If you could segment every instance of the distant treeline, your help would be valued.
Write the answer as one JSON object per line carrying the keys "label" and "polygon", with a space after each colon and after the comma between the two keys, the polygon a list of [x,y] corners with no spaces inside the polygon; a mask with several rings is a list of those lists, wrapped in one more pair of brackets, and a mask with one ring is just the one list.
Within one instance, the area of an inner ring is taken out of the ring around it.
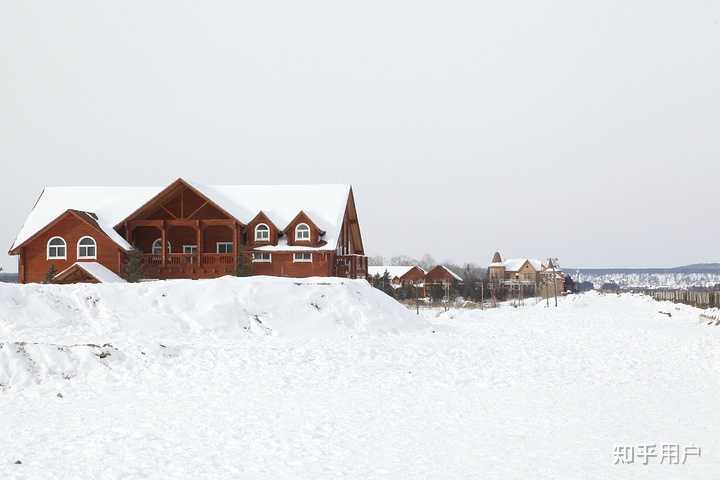
{"label": "distant treeline", "polygon": [[569,273],[578,272],[582,274],[596,275],[615,274],[661,274],[684,273],[720,273],[720,263],[708,263],[706,264],[698,264],[669,268],[577,268],[565,267],[564,270]]}

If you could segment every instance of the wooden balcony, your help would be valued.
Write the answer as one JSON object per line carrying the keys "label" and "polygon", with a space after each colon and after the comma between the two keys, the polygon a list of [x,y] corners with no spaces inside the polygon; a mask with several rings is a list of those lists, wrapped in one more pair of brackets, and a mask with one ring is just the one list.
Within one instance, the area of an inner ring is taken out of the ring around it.
{"label": "wooden balcony", "polygon": [[336,257],[335,276],[347,278],[361,278],[363,279],[367,277],[367,264],[368,260],[366,256],[360,255],[345,255]]}
{"label": "wooden balcony", "polygon": [[143,261],[144,275],[149,278],[210,278],[233,274],[236,267],[234,254],[202,253],[187,254],[181,253],[168,253],[163,264],[163,256],[158,254],[143,254]]}

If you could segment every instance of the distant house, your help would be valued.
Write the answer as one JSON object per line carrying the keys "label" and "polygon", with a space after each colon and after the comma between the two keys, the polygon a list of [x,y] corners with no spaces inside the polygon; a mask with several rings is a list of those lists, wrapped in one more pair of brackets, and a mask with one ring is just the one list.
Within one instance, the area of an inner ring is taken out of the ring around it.
{"label": "distant house", "polygon": [[18,257],[20,283],[42,282],[50,272],[59,272],[58,281],[101,281],[110,277],[99,272],[121,275],[128,253],[133,250],[141,252],[144,277],[152,279],[188,278],[211,278],[234,273],[244,265],[251,274],[293,277],[330,276],[366,278],[367,264],[352,188],[348,185],[240,185],[206,186],[179,179],[164,187],[48,187],[43,191],[14,241],[9,253]]}
{"label": "distant house", "polygon": [[495,282],[510,281],[518,281],[536,284],[538,279],[538,274],[546,270],[546,265],[540,260],[528,258],[516,258],[503,260],[499,252],[495,252],[492,261],[488,267],[488,279]]}
{"label": "distant house", "polygon": [[[523,285],[531,288],[531,292],[535,292],[538,287],[549,286],[548,291],[552,290],[560,293],[564,291],[564,274],[559,270],[555,270],[554,274],[552,262],[544,262],[538,259],[526,258],[515,258],[503,260],[499,252],[495,252],[491,262],[488,267],[488,273],[487,277],[490,282],[495,285]],[[555,286],[553,287],[551,279],[554,275],[555,280]]]}
{"label": "distant house", "polygon": [[428,289],[433,285],[440,285],[444,287],[463,282],[464,279],[444,265],[437,265],[428,272],[425,277],[425,282]]}
{"label": "distant house", "polygon": [[418,289],[418,295],[421,297],[425,296],[425,282],[426,272],[418,266],[369,266],[368,271],[370,277],[378,277],[382,278],[387,271],[391,282],[391,286],[396,289],[409,286],[413,286]]}

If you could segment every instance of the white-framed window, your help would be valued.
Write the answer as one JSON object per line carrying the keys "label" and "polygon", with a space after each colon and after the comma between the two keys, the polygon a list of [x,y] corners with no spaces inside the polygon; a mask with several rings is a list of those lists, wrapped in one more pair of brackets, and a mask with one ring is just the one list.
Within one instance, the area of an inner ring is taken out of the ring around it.
{"label": "white-framed window", "polygon": [[[162,255],[161,240],[162,239],[157,239],[152,243],[151,252],[154,255]],[[167,252],[172,254],[172,250],[171,245],[169,241],[167,241]]]}
{"label": "white-framed window", "polygon": [[293,254],[293,262],[312,262],[312,253],[308,252],[298,252]]}
{"label": "white-framed window", "polygon": [[269,241],[270,237],[270,230],[267,224],[258,224],[255,228],[255,241]]}
{"label": "white-framed window", "polygon": [[310,240],[310,228],[306,223],[301,223],[296,226],[295,233],[295,241],[306,241]]}
{"label": "white-framed window", "polygon": [[197,245],[183,245],[183,254],[193,254],[197,253]]}
{"label": "white-framed window", "polygon": [[221,253],[226,254],[233,253],[233,243],[231,242],[217,242],[216,245],[216,253],[220,254]]}
{"label": "white-framed window", "polygon": [[268,263],[272,262],[272,254],[269,252],[253,252],[252,255],[252,262],[255,263]]}
{"label": "white-framed window", "polygon": [[53,237],[48,241],[47,248],[47,259],[63,259],[63,260],[67,258],[67,251],[66,244],[65,240],[61,237]]}
{"label": "white-framed window", "polygon": [[84,236],[78,241],[77,248],[77,259],[97,259],[97,247],[96,242],[93,237],[88,236]]}

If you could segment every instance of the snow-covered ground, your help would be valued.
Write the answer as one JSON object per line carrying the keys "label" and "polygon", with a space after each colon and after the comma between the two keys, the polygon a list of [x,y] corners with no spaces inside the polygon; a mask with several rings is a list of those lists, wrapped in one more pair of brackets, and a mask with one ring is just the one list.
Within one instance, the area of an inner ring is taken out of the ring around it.
{"label": "snow-covered ground", "polygon": [[[418,318],[360,280],[225,279],[198,282],[182,281],[135,285],[35,286],[0,285],[0,383],[6,385],[0,392],[0,478],[199,479],[393,478],[704,479],[720,477],[720,328],[707,326],[694,308],[656,302],[643,296],[589,294],[564,298],[557,309],[538,304],[518,309],[426,311]],[[658,457],[614,466],[615,447],[656,444]],[[685,465],[660,465],[662,444],[701,447],[701,457],[690,456]]]}

